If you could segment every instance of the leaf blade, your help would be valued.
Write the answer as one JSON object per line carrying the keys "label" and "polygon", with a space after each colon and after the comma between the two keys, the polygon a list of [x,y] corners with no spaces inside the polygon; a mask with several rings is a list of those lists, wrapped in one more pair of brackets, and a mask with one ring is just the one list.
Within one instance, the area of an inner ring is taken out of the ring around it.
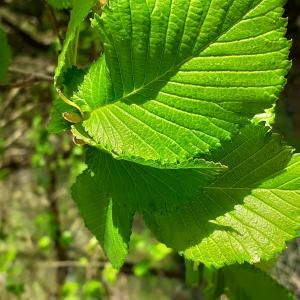
{"label": "leaf blade", "polygon": [[300,155],[291,156],[291,148],[282,145],[278,137],[269,135],[265,136],[266,130],[256,126],[252,128],[246,128],[242,134],[226,146],[215,158],[228,165],[229,169],[212,183],[204,188],[199,197],[183,205],[176,212],[146,213],[145,218],[147,224],[161,241],[183,253],[186,258],[198,262],[202,262],[208,266],[221,267],[228,264],[248,262],[252,263],[268,259],[285,248],[285,242],[297,236],[297,231],[300,225],[300,182],[298,178]]}
{"label": "leaf blade", "polygon": [[[290,44],[284,37],[286,20],[281,18],[283,1],[258,0],[254,1],[213,1],[175,0],[154,2],[142,0],[133,2],[129,1],[110,1],[101,18],[96,16],[93,23],[100,33],[104,44],[105,56],[95,63],[99,68],[92,67],[85,82],[93,82],[95,95],[99,97],[97,105],[86,99],[85,95],[91,94],[93,87],[84,85],[75,99],[89,102],[91,116],[83,124],[87,132],[101,148],[111,152],[120,157],[131,156],[171,163],[188,159],[194,156],[207,154],[211,150],[219,147],[221,142],[228,140],[257,113],[272,105],[278,96],[285,82],[285,76],[290,64],[287,58]],[[95,92],[99,86],[106,91],[105,95]],[[104,77],[100,69],[109,71]]]}

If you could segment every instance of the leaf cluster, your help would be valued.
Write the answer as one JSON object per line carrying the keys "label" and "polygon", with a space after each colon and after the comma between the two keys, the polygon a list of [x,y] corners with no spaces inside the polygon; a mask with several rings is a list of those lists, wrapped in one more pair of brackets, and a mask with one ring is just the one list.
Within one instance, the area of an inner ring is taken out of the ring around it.
{"label": "leaf cluster", "polygon": [[[133,218],[136,213],[142,214],[147,225],[159,240],[194,262],[217,268],[244,262],[252,264],[269,259],[284,249],[287,241],[297,236],[300,225],[300,157],[263,123],[262,113],[273,106],[283,88],[290,65],[288,58],[290,43],[285,37],[287,20],[282,17],[284,0],[203,0],[138,0],[110,1],[92,16],[91,26],[99,35],[104,51],[88,70],[66,81],[66,77],[74,67],[74,41],[80,25],[95,5],[95,0],[74,2],[69,26],[56,71],[56,86],[66,103],[54,104],[58,113],[54,114],[55,131],[66,129],[65,122],[60,126],[59,116],[63,111],[73,115],[71,129],[76,141],[89,144],[86,160],[87,168],[78,178],[72,189],[72,195],[88,228],[97,238],[113,265],[118,268],[122,265],[127,254]],[[237,267],[227,273],[235,277],[238,272]],[[233,291],[245,283],[237,280],[238,287],[232,286]],[[245,278],[252,275],[245,269]]]}

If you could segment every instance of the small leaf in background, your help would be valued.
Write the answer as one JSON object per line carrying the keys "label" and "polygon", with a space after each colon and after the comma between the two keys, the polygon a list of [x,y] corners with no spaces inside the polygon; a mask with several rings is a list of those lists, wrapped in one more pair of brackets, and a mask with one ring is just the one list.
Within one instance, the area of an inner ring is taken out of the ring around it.
{"label": "small leaf in background", "polygon": [[25,288],[23,283],[9,282],[6,287],[7,291],[8,291],[12,294],[18,297],[19,297],[25,292]]}
{"label": "small leaf in background", "polygon": [[105,292],[104,288],[100,281],[92,280],[90,280],[83,284],[82,291],[83,296],[87,298],[88,299],[95,299],[99,300],[103,299],[103,296]]}
{"label": "small leaf in background", "polygon": [[38,245],[39,249],[44,250],[48,250],[52,244],[52,242],[49,236],[46,236],[42,237],[40,240],[39,238]]}
{"label": "small leaf in background", "polygon": [[163,244],[162,243],[158,243],[151,247],[149,253],[150,251],[151,260],[154,262],[158,262],[165,258],[167,256],[171,253],[172,253],[172,249],[171,249],[167,247]]}
{"label": "small leaf in background", "polygon": [[[70,300],[77,295],[78,292],[80,287],[78,283],[77,282],[69,281],[65,283],[62,288],[62,295],[63,299],[67,299]],[[77,299],[76,297],[75,299]]]}
{"label": "small leaf in background", "polygon": [[84,267],[88,266],[89,262],[88,258],[86,257],[81,257],[79,260],[80,265]]}
{"label": "small leaf in background", "polygon": [[[0,257],[0,273],[8,271],[11,267],[17,256],[17,250],[15,246],[9,244],[9,245],[8,249],[1,249],[2,254]],[[3,251],[4,250],[6,251]]]}
{"label": "small leaf in background", "polygon": [[62,246],[66,247],[70,246],[73,242],[73,236],[71,232],[69,231],[64,231],[61,236],[60,242]]}
{"label": "small leaf in background", "polygon": [[95,250],[99,248],[99,244],[96,238],[94,237],[92,237],[88,242],[85,248],[86,251],[88,251],[86,252],[90,254],[94,252]]}
{"label": "small leaf in background", "polygon": [[149,260],[144,260],[134,265],[133,270],[135,276],[140,277],[146,275],[149,271],[151,267],[151,261]]}
{"label": "small leaf in background", "polygon": [[106,263],[102,273],[103,278],[107,283],[112,284],[116,283],[117,279],[117,274],[118,276],[119,271],[112,266],[112,264],[108,263]]}

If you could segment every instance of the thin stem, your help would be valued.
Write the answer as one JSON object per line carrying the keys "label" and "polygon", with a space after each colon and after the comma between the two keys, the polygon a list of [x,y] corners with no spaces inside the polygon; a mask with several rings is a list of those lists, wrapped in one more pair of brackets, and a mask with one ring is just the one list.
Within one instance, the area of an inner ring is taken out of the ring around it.
{"label": "thin stem", "polygon": [[80,31],[78,27],[76,30],[76,33],[74,46],[73,61],[73,65],[76,66],[77,64],[78,48],[79,43]]}
{"label": "thin stem", "polygon": [[79,111],[82,116],[83,114],[80,107],[76,104],[70,100],[58,89],[57,88],[57,92],[60,98],[67,104],[75,108]]}

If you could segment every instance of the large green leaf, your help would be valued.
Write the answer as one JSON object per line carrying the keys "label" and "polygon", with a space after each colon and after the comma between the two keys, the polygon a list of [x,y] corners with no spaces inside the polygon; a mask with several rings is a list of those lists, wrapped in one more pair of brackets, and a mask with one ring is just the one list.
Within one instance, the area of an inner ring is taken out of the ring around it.
{"label": "large green leaf", "polygon": [[0,45],[1,49],[0,54],[0,82],[5,80],[6,76],[6,74],[11,58],[11,51],[6,38],[5,33],[0,27]]}
{"label": "large green leaf", "polygon": [[[135,210],[143,213],[147,224],[161,242],[184,254],[186,258],[209,266],[220,267],[226,264],[241,263],[245,261],[252,263],[271,258],[276,253],[284,249],[286,241],[298,235],[297,231],[300,227],[300,181],[299,177],[300,155],[292,155],[292,149],[282,144],[278,135],[270,135],[265,127],[251,125],[245,128],[242,133],[209,158],[228,166],[228,171],[217,177],[217,165],[208,165],[207,170],[192,167],[192,165],[179,165],[179,169],[159,169],[113,158],[108,154],[95,148],[88,151],[87,158],[89,170],[78,178],[73,196],[90,230],[95,233],[97,226],[97,214],[100,222],[104,213],[103,206],[107,198],[117,205],[123,207],[122,218],[130,218]],[[130,232],[130,228],[126,227],[127,236]],[[88,194],[83,194],[79,191],[88,191]],[[85,180],[87,176],[94,179]],[[100,195],[106,195],[105,199]],[[119,226],[119,230],[125,229]]]}
{"label": "large green leaf", "polygon": [[83,124],[87,132],[100,147],[122,158],[135,157],[170,163],[180,162],[196,155],[202,155],[220,146],[220,142],[228,139],[255,114],[261,112],[275,101],[285,82],[284,77],[290,65],[287,57],[290,43],[284,38],[286,23],[281,17],[285,0],[136,0],[110,0],[101,17],[96,15],[93,24],[100,34],[104,45],[105,55],[92,65],[81,87],[73,100],[85,110],[90,112],[90,116]]}
{"label": "large green leaf", "polygon": [[144,212],[146,223],[161,241],[184,254],[186,258],[211,266],[220,267],[226,264],[241,263],[246,261],[252,263],[271,258],[276,253],[285,248],[285,242],[297,236],[300,225],[300,155],[291,156],[291,149],[281,144],[280,138],[276,135],[266,134],[266,129],[255,126],[247,128],[231,142],[225,145],[224,149],[213,158],[228,166],[229,170],[208,185],[204,186],[199,196],[192,201],[186,202],[175,211],[169,212]]}

